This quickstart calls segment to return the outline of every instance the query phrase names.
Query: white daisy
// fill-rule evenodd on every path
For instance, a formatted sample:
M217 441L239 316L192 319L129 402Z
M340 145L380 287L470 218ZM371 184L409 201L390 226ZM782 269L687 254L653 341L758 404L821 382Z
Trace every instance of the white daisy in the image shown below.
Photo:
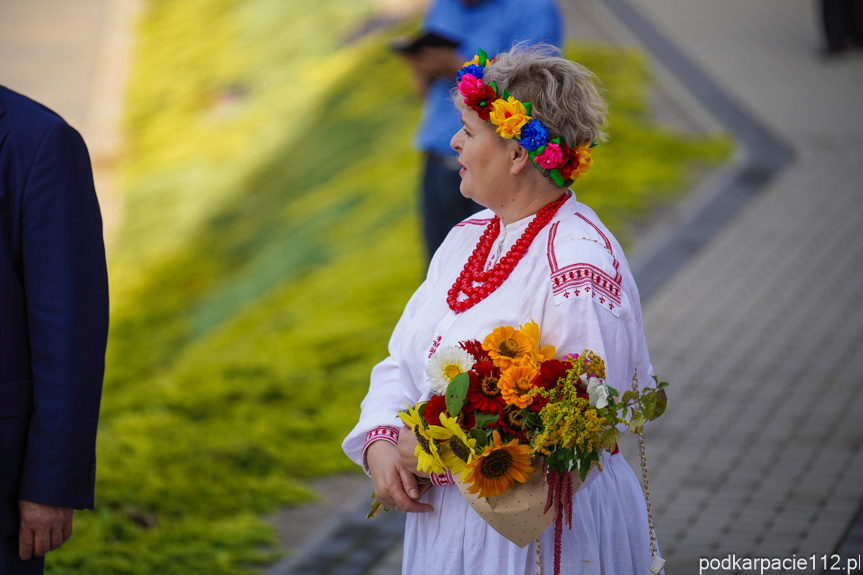
M455 346L447 346L437 350L429 360L426 370L426 374L430 382L430 387L432 392L439 395L445 395L449 382L456 376L461 373L467 372L473 367L474 359L467 351Z

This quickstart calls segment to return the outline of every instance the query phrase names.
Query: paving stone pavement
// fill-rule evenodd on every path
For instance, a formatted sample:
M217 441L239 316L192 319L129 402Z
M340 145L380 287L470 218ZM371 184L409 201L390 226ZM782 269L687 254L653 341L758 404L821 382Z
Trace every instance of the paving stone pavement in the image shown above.
M863 125L859 96L863 83L863 59L858 55L828 63L818 56L819 30L814 4L801 1L632 0L634 5L714 79L791 146L794 158L738 216L652 297L645 308L645 326L655 369L675 385L668 415L647 430L659 536L671 573L697 573L700 557L750 556L769 557L817 557L815 572L823 565L819 557L837 551L863 500L863 425L859 414L863 404L863 235L858 231L863 213L863 182L855 171L863 159ZM846 553L860 554L863 549L845 548Z

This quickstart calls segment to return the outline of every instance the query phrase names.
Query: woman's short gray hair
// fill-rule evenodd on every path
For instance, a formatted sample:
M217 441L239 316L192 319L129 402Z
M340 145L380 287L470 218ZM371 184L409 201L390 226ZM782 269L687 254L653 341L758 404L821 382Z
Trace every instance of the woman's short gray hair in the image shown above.
M607 106L596 86L597 80L595 75L585 67L562 57L559 48L546 44L528 45L520 42L509 51L499 54L485 68L483 81L486 85L495 80L500 94L505 89L521 102L532 102L531 116L543 123L550 132L550 137L560 136L562 142L572 147L603 141L607 138L603 128L606 123Z

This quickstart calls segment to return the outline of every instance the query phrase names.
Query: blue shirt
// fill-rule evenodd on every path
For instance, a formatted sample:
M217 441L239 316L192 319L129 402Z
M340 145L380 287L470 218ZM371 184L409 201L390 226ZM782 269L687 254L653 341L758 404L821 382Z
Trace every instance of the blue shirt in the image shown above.
M434 0L421 25L425 31L434 32L460 42L460 46L456 49L465 61L471 60L480 47L491 56L509 49L516 43L522 41L549 43L560 47L563 34L562 16L555 0L486 0L475 6L467 6L460 0ZM430 86L425 98L423 113L414 142L419 149L445 155L455 155L449 145L450 139L461 127L460 116L451 99L451 91L455 85L454 76L451 80L435 79Z

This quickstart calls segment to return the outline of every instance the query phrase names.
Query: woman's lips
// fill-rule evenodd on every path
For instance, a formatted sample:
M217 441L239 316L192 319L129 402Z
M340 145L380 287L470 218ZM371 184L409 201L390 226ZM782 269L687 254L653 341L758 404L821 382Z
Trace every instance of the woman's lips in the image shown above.
M459 171L459 175L463 175L466 171L466 169L459 161L459 166L460 164L461 168Z

